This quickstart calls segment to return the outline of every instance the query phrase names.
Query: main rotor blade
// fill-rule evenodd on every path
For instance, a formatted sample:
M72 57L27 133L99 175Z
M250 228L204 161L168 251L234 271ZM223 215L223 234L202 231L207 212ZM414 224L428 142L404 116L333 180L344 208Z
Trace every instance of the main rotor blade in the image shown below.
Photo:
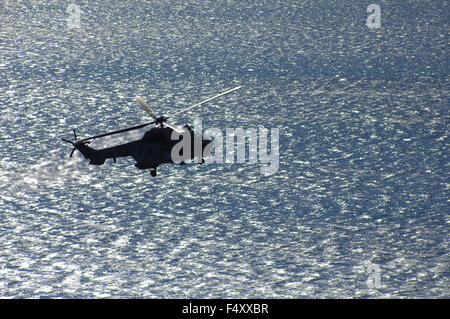
M167 126L169 127L179 134L182 134L187 130L183 128L166 122L162 122L162 124Z
M138 96L136 96L136 100L141 106L144 110L145 111L153 118L157 118L157 113L152 109L151 108L145 101L142 97Z
M170 118L187 111L193 108L201 105L219 97L232 92L242 87L240 86L233 88L214 96L196 104L192 106L175 113L168 117L166 118Z
M76 142L83 142L98 138L112 135L126 132L139 129L144 127L155 123L154 121L152 122L146 123L135 126L130 127L118 130L113 131L98 135L82 139Z

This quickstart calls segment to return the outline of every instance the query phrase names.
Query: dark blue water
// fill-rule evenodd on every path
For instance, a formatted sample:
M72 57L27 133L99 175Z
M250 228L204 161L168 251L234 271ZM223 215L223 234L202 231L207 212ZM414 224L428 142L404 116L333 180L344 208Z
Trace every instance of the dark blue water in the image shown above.
M69 27L68 1L2 1L0 7L0 297L228 298L449 297L449 179L448 134L449 121L448 30L448 1L380 1L381 27L373 30L366 26L368 1L74 1L80 8L79 28ZM69 160L70 148L59 139L71 136L73 127L83 137L149 121L133 98L141 94L159 113L167 115L239 84L243 88L175 119L181 125L201 118L204 128L280 128L279 170L269 177L260 173L261 163L160 166L156 179L134 167L131 157L99 167L89 166L79 153ZM101 140L91 146L101 147Z

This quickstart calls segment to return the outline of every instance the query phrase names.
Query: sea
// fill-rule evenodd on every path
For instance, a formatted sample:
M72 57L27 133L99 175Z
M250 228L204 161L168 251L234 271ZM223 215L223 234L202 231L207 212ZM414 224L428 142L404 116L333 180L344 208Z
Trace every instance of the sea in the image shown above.
M20 1L0 0L0 298L275 298L279 299L368 298L450 298L449 97L449 1L240 0ZM169 115L239 85L240 89L192 109L169 120L178 125L202 123L202 132L213 127L226 134L228 128L279 131L279 138L268 133L267 150L279 164L268 174L259 153L256 161L236 161L160 166L156 177L136 168L131 156L94 167L77 150L70 159L71 145L60 140L86 137L151 121L134 99L139 94L159 115ZM96 148L141 138L147 129L94 141L89 146Z

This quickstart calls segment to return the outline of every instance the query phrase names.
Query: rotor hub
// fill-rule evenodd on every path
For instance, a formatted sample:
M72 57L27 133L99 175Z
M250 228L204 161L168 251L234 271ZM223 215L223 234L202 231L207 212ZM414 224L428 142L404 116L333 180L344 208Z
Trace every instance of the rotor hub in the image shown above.
M164 116L161 116L157 117L154 121L155 123L160 124L166 121L168 119Z

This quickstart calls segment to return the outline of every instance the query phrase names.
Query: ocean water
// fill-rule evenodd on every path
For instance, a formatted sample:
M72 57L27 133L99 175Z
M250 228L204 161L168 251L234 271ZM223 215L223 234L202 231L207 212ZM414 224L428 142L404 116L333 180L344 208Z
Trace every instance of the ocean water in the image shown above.
M10 298L449 298L449 130L448 1L219 1L16 1L0 0L0 297ZM179 125L201 119L204 128L279 128L279 169L274 175L261 174L261 163L160 166L157 178L134 167L131 157L93 167L78 152L69 160L70 147L60 137L71 138L73 127L82 138L150 120L133 99L140 94L160 114L169 114L240 84L243 88L174 119ZM380 28L369 28L367 6L372 3L380 5ZM101 147L102 140L93 142L92 147Z

